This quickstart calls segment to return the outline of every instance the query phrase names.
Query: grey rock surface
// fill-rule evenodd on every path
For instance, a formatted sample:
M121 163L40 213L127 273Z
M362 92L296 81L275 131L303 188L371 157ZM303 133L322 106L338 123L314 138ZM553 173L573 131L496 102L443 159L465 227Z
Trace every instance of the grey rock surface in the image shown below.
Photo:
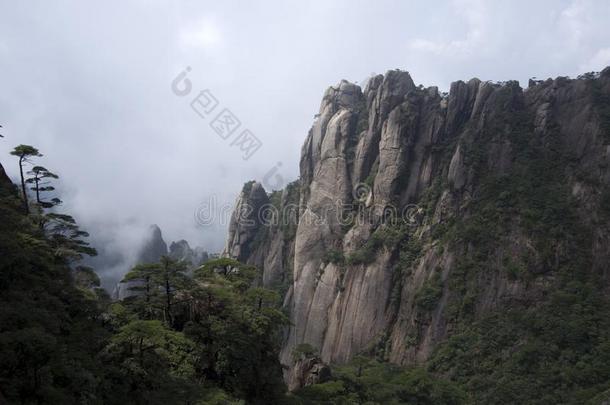
M156 225L151 225L147 239L145 242L138 255L137 263L155 263L159 261L161 257L168 254L168 250L167 245L162 236L161 229Z
M210 254L199 247L191 248L186 239L171 243L169 249L162 235L161 229L156 225L151 225L149 229L149 233L139 253L136 261L133 265L159 262L162 256L168 256L177 261L183 261L187 263L187 268L191 271L206 261L210 258ZM140 287L143 283L139 280L131 280L129 281L121 281L116 284L112 292L111 297L116 300L122 300L139 293L131 289L135 287ZM125 273L130 270L126 269Z
M290 378L288 378L289 384L288 389L291 391L310 385L326 382L331 378L331 370L329 366L322 362L319 357L310 357L312 358L301 359L296 362L290 370Z
M468 220L472 200L480 193L482 173L500 178L509 174L516 164L520 130L549 149L552 142L573 154L571 166L563 168L583 223L589 223L597 230L591 247L594 270L607 275L610 261L610 225L599 219L600 187L610 185L610 140L595 103L594 92L610 95L610 68L594 79L551 79L535 83L525 91L515 82L495 83L476 80L453 82L448 94L440 94L437 88L416 87L407 72L393 71L371 78L364 90L345 81L325 91L319 113L302 147L299 184L290 191L298 205L297 224L289 230L266 226L254 218L246 226L232 219L225 254L262 268L265 286L274 285L272 280L283 280L284 304L291 320L281 354L281 362L290 367L292 349L303 342L318 348L322 363L346 362L357 354L383 350L385 359L400 364L423 363L437 345L452 334L449 305L457 293L449 289L447 280L456 273L458 259L469 251L469 245L444 245L433 237L433 231L457 218ZM489 260L501 263L504 258L531 253L533 272L539 272L539 281L529 284L508 278L503 272L493 272L486 278L472 281L480 292L475 298L474 317L518 299L537 299L542 284L553 282L543 263L537 260L528 237L516 222L507 232L512 242L495 250ZM416 220L409 232L409 240L422 245L421 250L405 269L399 260L401 248L379 248L364 260L328 260L329 251L347 258L363 249L373 235L383 232L383 212L389 204L400 212L416 203ZM436 281L443 286L436 306L425 314L418 308L416 297L423 286ZM246 203L257 207L269 203L270 197L257 182L239 195L236 212ZM341 204L363 205L368 220L341 223ZM294 373L294 366L286 375L289 386L299 386L303 373ZM357 188L366 187L366 202L358 201Z
M171 243L169 249L168 256L174 260L178 261L182 261L186 263L188 267L195 268L199 266L209 259L209 253L201 248L197 247L192 249L186 240L181 240L179 241Z

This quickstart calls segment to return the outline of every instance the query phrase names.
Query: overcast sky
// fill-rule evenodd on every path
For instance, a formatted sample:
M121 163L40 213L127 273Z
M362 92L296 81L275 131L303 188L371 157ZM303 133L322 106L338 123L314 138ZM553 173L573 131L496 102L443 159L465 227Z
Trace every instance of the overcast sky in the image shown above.
M477 77L483 80L518 79L524 87L529 77L545 78L600 70L610 63L610 0L486 1L264 1L96 1L1 1L0 6L0 120L5 138L0 141L0 160L13 178L17 175L16 159L8 155L11 148L20 143L36 145L45 156L38 161L61 175L62 209L74 215L99 243L128 255L135 249L148 225L156 222L163 230L166 241L182 239L216 252L224 245L226 224L198 225L194 217L199 208L214 199L218 211L223 205L232 204L245 180L261 179L275 167L285 182L297 178L300 148L316 113L324 90L343 79L361 83L372 74L398 68L409 71L415 82L447 89L452 81ZM236 133L225 141L209 125L223 108L228 108L242 124ZM246 128L263 144L248 161L232 140ZM204 88L219 102L216 109L202 119L189 104ZM191 94L181 97L172 92L171 81L188 66Z

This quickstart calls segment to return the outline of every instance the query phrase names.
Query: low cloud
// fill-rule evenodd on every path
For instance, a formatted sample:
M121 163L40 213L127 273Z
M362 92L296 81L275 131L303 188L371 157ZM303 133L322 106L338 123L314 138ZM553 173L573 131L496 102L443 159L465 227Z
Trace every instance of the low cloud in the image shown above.
M127 262L133 257L149 224L159 224L167 241L184 239L209 251L221 251L227 227L220 224L200 225L195 218L199 205L215 196L221 205L233 203L244 182L253 179L261 180L276 166L283 182L297 179L300 149L326 88L344 79L355 81L396 67L409 71L416 82L448 89L452 80L475 78L497 80L538 78L600 70L610 62L610 1L487 2L468 0L428 3L385 0L365 3L342 0L334 2L226 2L112 1L97 5L70 0L1 3L3 22L0 28L0 118L4 137L0 142L0 160L12 177L16 176L16 162L8 155L11 148L20 143L36 145L46 156L40 162L62 177L64 210L74 215L103 249ZM209 89L224 108L228 108L263 145L249 160L244 160L239 150L209 127L213 117L198 117L189 104L192 99L177 97L171 90L171 81L188 65L194 90ZM116 263L98 270L113 278L124 265Z

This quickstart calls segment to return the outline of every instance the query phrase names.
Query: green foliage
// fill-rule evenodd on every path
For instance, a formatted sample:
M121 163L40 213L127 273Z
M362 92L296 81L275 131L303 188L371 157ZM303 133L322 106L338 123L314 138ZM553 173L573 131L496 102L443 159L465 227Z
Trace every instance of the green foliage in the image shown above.
M344 264L345 262L345 257L342 251L334 249L329 249L325 254L323 260L324 263L332 263L338 265Z
M280 190L274 190L269 193L269 199L274 208L279 211L281 209L281 205L282 191Z
M572 404L586 403L598 394L600 399L610 386L609 337L610 302L599 286L605 282L592 269L591 251L593 230L578 216L565 171L573 166L572 151L564 149L558 129L551 127L545 135L533 134L532 119L516 98L494 120L499 126L482 134L473 150L466 150L469 164L476 172L476 188L465 212L434 236L451 244L460 255L450 273L447 287L450 292L447 315L453 332L449 340L438 347L429 363L429 371L445 374L473 395L473 403ZM508 283L515 283L527 292L516 301L507 297L494 312L474 315L483 294L478 290L492 278L504 279ZM510 172L499 176L487 172L488 151L475 149L488 143L500 133L510 140L514 158ZM603 215L603 194L600 199L600 211ZM522 243L514 244L516 236ZM498 256L504 258L497 264Z
M364 98L359 98L358 105L354 108L357 112L357 119L354 133L358 137L362 135L363 131L365 131L369 128L368 115L369 117L368 111L366 107L366 103Z
M529 277L526 266L520 261L509 257L504 260L504 268L508 277L510 281L521 280L527 280Z
M245 195L247 195L250 193L255 182L256 181L252 180L245 183L242 189L242 193Z
M345 260L348 265L352 265L367 264L372 263L375 259L375 255L382 246L381 240L373 234L360 249L346 255Z
M378 172L379 164L378 160L376 160L373 165L368 175L364 181L364 182L368 187L372 189L374 185L374 181Z
M14 156L17 156L21 158L34 157L38 157L42 156L39 152L37 148L34 147L29 145L25 145L21 144L13 149L10 154Z
M19 167L21 182L21 190L23 202L24 210L26 214L30 214L29 205L23 168L24 164L29 162L29 157L38 157L43 156L39 152L35 147L28 145L24 145L22 144L16 147L11 151L11 155L19 157Z
M55 255L64 259L74 261L82 259L83 255L93 256L97 255L97 251L85 240L90 234L80 229L73 217L69 215L56 213L47 213L39 224L47 234L50 244L54 249Z
M131 299L127 301L131 305L133 310L139 313L143 319L150 319L161 314L164 320L169 326L173 326L174 321L172 307L175 301L175 297L188 288L192 283L190 278L186 275L187 267L185 262L173 260L167 256L163 256L159 263L141 264L136 266L124 276L124 281L139 281L130 289L140 292L144 299Z
M576 281L569 281L552 294L548 302L536 307L520 306L492 314L466 327L437 349L430 363L431 370L447 373L469 391L475 393L478 403L496 403L504 401L511 403L544 404L553 403L578 404L609 388L610 374L610 338L605 332L609 327L610 306L607 299L592 285Z
M124 400L129 403L160 404L170 401L176 403L194 400L197 396L197 387L193 385L191 381L194 376L194 343L185 337L183 333L168 329L163 323L157 320L135 320L121 327L112 338L103 355L105 361L118 367L121 375L119 387L114 388L124 389Z
M301 343L294 348L292 352L293 361L295 361L303 359L312 357L317 355L318 351L315 347L307 343Z
M185 338L183 334L169 329L161 322L157 320L135 320L120 328L112 338L107 350L123 352L120 357L124 365L130 363L125 368L129 369L131 364L141 368L139 372L146 373L156 367L144 367L147 361L155 362L162 361L170 363L172 373L183 376L189 376L193 374L193 360L191 353L195 350L192 342Z
M183 266L163 257L160 263L136 266L125 279L144 281L137 287L139 294L125 301L124 307L113 308L113 318L117 324L130 325L136 315L137 332L145 325L145 331L161 327L170 332L172 339L186 339L190 344L173 347L167 354L178 355L179 362L188 372L177 374L172 362L164 358L154 360L160 362L156 368L171 376L179 376L181 380L174 379L172 384L189 393L210 403L221 403L226 398L241 398L253 403L282 398L285 388L282 381L282 373L278 358L282 329L287 323L287 319L279 308L280 300L279 293L252 285L259 277L255 269L232 259L222 258L207 262L196 270L192 280L183 275ZM150 378L157 382L159 376L151 373ZM175 352L181 347L187 347L183 352ZM197 381L206 381L204 387ZM157 335L164 336L162 332L156 331Z
M31 215L26 184L32 184L36 195L36 209L32 216L32 220L37 222L39 228L46 232L48 239L55 251L55 256L68 260L74 261L82 259L83 255L96 256L97 252L94 248L90 247L88 242L83 239L89 236L87 232L80 230L72 216L55 212L45 214L44 210L58 205L62 202L59 198L55 197L47 201L41 199L41 193L53 191L54 187L48 185L48 179L58 179L57 175L40 166L35 166L27 173L33 176L25 180L23 169L24 163L30 163L29 158L42 156L36 148L29 145L19 145L12 150L11 155L18 156L21 181L21 192L25 214Z
M364 244L361 248L345 256L346 263L350 265L368 264L374 261L377 253L380 249L384 248L390 251L394 250L398 245L408 237L409 233L409 228L407 224L401 223L389 223L379 227Z
M41 193L49 192L55 190L54 186L50 186L48 179L58 179L57 175L49 171L45 168L41 166L35 166L27 173L33 177L26 179L25 183L32 185L31 190L35 192L37 203L43 208L50 208L61 203L61 200L54 198L48 201L43 201L41 198Z
M34 215L23 215L14 187L0 184L0 344L0 398L10 403L31 404L177 404L280 403L285 393L278 356L282 331L289 321L279 308L280 298L276 292L253 286L260 276L254 268L229 259L211 261L197 270L194 279L186 277L184 264L163 257L160 262L135 267L126 276L126 280L141 280L141 291L123 302L112 303L99 287L99 279L92 268L76 264L72 270L68 264L77 261L80 255L94 252L83 239L88 235L80 230L71 216L57 213L45 214L43 227Z
M71 271L64 260L56 256L54 246L36 224L20 210L20 202L10 187L1 187L0 193L0 294L0 389L4 398L10 403L100 403L98 395L102 392L97 382L103 379L103 369L95 354L102 349L108 334L99 321L101 315L96 302L90 299L72 283Z
M238 397L253 403L281 398L285 389L282 382L282 373L278 358L281 341L281 330L289 321L279 308L279 294L265 289L251 287L251 283L255 278L250 267L229 259L219 259L207 263L196 271L195 278L199 282L189 294L191 298L191 305L198 309L194 317L189 317L184 328L185 334L197 344L197 362L195 366L198 374L204 376L206 380L214 381L222 388Z
M421 240L414 237L412 237L402 244L399 254L399 260L398 264L403 272L410 269L414 263L416 259L420 256L422 249L422 244Z
M293 240L296 235L299 213L300 183L297 179L296 181L289 183L285 188L282 195L283 200L282 204L278 204L277 206L280 211L279 224L280 229L286 240Z
M258 276L256 268L252 266L243 264L236 260L228 258L221 258L208 261L195 271L194 278L203 281L208 281L212 280L217 282L220 280L219 276L232 283L232 285L243 291L249 288Z
M398 309L402 286L427 243L451 244L456 258L445 284L438 269L415 294L415 305L422 316L436 309L443 293L447 292L446 321L452 337L437 347L425 369L407 369L357 356L349 365L334 368L332 380L299 390L287 399L290 404L438 404L487 403L560 404L602 403L610 396L610 300L605 292L606 279L592 270L593 230L576 214L565 171L574 166L573 152L563 149L559 131L551 127L545 134L533 133L532 120L514 83L509 83L493 96L503 106L480 132L461 122L456 128L466 136L449 138L431 151L445 164L455 149L456 139L463 138L464 162L474 173L470 198L461 208L460 216L432 226L429 235L415 237L406 224L383 224L357 251L345 257L341 251L329 250L323 260L343 266L371 263L383 248L397 260L392 277L391 303ZM261 274L254 268L226 258L210 261L195 271L193 278L186 277L183 265L164 258L161 262L135 267L125 279L142 281L137 295L121 303L111 303L99 288L99 280L91 268L73 264L84 255L95 254L72 216L41 210L60 202L38 198L39 206L32 215L23 215L13 184L0 185L0 400L24 404L89 404L282 403L285 398L278 353L288 319L280 309L280 294L257 286ZM36 148L21 144L11 153L19 158L25 211L29 214L25 184L31 184L37 193L52 190L39 181L57 177L41 166L32 167L30 180L23 179L23 165L40 154ZM515 300L509 296L492 313L476 311L484 296L480 290L492 281L523 293ZM589 75L595 112L599 115L605 144L610 142L610 103L595 77ZM510 141L512 158L510 172L499 176L489 170L489 144ZM437 179L419 203L430 216L446 185ZM299 200L299 183L288 186L284 195L272 193L269 198L276 207ZM597 219L603 223L610 217L610 192L601 184ZM294 350L295 359L316 356L316 348L303 343ZM282 221L281 230L288 239L295 237L296 221ZM406 346L419 344L419 331L406 333ZM597 178L576 172L578 179L599 187ZM366 115L361 113L353 125L364 131ZM374 166L365 182L371 186L378 168ZM356 139L350 139L346 154L352 157ZM245 184L243 192L250 193L252 182ZM515 236L525 243L513 244Z
M603 91L601 84L599 80L590 80L592 91L592 97L593 103L600 120L603 139L605 144L610 144L610 95L606 92Z
M443 289L443 285L440 274L441 273L435 272L432 277L425 281L422 287L417 292L415 296L415 304L420 310L429 312L435 309L442 295Z
M464 392L455 384L435 376L420 368L407 369L361 357L356 357L349 365L333 368L333 377L331 381L306 387L294 393L292 397L294 404L406 404L454 405L467 403L467 398Z
M105 394L104 403L162 404L167 403L184 403L195 400L202 395L202 388L192 383L194 376L194 343L185 337L183 333L172 330L157 320L140 320L134 319L119 328L110 340L101 355L108 373L111 392Z
M86 297L92 300L98 300L103 301L109 299L104 289L100 287L101 281L93 268L87 266L79 265L74 268L73 272L73 281L75 286L81 290Z

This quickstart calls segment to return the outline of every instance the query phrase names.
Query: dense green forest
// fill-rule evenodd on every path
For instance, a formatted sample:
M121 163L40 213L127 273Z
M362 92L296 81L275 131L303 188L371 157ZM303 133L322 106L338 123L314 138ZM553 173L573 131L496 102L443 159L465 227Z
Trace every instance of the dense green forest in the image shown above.
M41 154L35 147L20 145L12 152L18 159L22 181L21 188L11 183L0 165L0 384L0 403L23 404L164 404L297 403L436 403L456 404L464 402L465 395L455 384L436 379L422 369L408 371L360 357L355 363L338 369L331 381L291 394L287 394L278 357L283 330L288 321L280 306L280 294L257 286L260 275L257 269L230 259L215 259L187 274L187 265L164 256L159 263L139 264L126 274L125 280L140 280L133 288L136 294L121 302L113 302L102 288L94 269L78 264L84 255L95 255L97 251L87 243L87 233L79 228L74 218L60 211L58 197L46 198L54 189L50 182L58 177L33 161Z
M278 357L284 328L289 324L278 292L259 287L261 275L257 269L228 258L212 260L190 272L187 263L164 257L159 262L138 264L125 275L124 281L136 281L130 288L136 293L123 301L111 301L94 270L79 263L84 256L97 254L72 216L60 211L61 200L54 196L52 181L59 177L33 161L41 155L35 147L20 145L11 153L18 158L21 186L14 186L1 168L0 175L0 390L0 402L20 404L222 404L234 403L339 404L445 404L492 403L503 397L510 403L602 403L607 396L610 373L609 304L595 287L596 278L577 267L560 272L561 284L545 305L532 309L517 307L471 323L464 323L452 338L440 346L425 367L403 368L383 362L383 356L373 351L331 371L321 382L287 394ZM568 222L570 210L560 195L552 201L552 179L547 179L529 194L544 193L548 205L557 204L556 216L576 240L571 262L588 257L578 249L578 222ZM294 354L294 362L317 356L315 348L302 344ZM460 227L456 237L485 237L485 228L462 235L469 227ZM506 352L516 339L527 339L509 357ZM476 244L480 250L486 247L485 238ZM501 204L492 211L501 215ZM476 269L477 263L463 264ZM488 220L482 213L479 221Z
M33 193L19 194L2 170L0 182L0 362L0 403L31 404L157 404L233 403L241 400L251 403L267 403L282 399L285 391L277 355L280 330L287 320L278 308L278 296L275 292L253 287L256 271L231 260L218 260L198 269L191 278L184 274L185 264L165 258L159 263L137 266L125 278L139 277L146 282L146 290L123 302L111 302L93 269L78 264L82 255L95 255L95 250L86 243L87 232L81 231L72 216L58 212L58 199L46 201L43 196L54 189L40 178L57 179L45 169L34 166L30 172L32 181L23 177L23 190L32 185ZM30 161L41 155L35 148L22 145L14 150L22 174ZM35 194L34 201L27 201L28 194Z

